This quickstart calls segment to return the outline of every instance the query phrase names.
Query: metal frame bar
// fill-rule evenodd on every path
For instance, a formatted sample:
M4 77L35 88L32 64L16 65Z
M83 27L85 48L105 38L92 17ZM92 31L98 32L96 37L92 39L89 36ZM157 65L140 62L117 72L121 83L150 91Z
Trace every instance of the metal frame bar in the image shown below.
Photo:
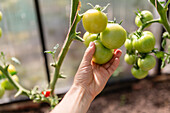
M47 54L43 52L46 51L45 39L43 25L41 13L40 9L39 0L34 0L35 7L36 17L37 15L37 20L38 24L37 22L40 37L41 44L42 50L42 52L44 59L46 70L47 77L48 81L49 84L50 81L50 76L49 72L48 61Z

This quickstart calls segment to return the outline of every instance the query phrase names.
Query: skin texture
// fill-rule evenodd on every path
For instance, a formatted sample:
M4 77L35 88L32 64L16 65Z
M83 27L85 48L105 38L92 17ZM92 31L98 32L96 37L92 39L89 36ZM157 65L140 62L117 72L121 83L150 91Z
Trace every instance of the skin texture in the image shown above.
M119 57L120 57L122 53L121 50L116 49L112 59L107 63L103 65L99 65L92 62L92 58L95 51L95 46L94 42L91 42L88 48L87 48L81 63L77 72L75 76L73 84L69 91L66 94L63 99L54 109L51 113L86 113L93 99L102 91L106 84L108 80L113 73L115 71L119 64Z

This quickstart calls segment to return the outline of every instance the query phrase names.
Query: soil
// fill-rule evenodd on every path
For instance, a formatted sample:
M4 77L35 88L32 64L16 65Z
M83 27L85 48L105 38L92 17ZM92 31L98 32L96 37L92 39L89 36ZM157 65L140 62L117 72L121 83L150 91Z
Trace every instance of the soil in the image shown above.
M164 81L160 80L164 77L159 77L161 78L156 78L152 80L143 80L136 83L134 83L127 89L121 89L117 91L115 90L112 91L112 93L104 93L100 95L93 101L88 112L89 113L170 113L170 81Z
M95 99L92 103L87 113L170 113L170 78L168 81L166 76L162 76L152 79L147 79L127 84L125 84L124 83L115 85L115 86L107 86L101 94L95 98ZM47 113L51 110L47 104L34 104L30 101L28 102L11 104L0 106L0 113ZM115 89L115 88L115 87L121 86L121 87ZM124 84L123 88L122 85L123 84ZM7 107L6 109L4 108Z

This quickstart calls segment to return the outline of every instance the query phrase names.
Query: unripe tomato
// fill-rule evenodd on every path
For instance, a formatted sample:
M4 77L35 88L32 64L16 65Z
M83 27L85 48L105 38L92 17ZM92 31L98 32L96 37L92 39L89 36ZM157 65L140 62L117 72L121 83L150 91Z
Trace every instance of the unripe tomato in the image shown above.
M131 39L126 39L125 44L125 48L130 51L133 49L133 45Z
M0 22L2 19L2 15L3 17L1 10L0 12Z
M145 31L143 32L142 32L141 36L138 40L137 38L133 40L133 45L134 49L138 50L138 52L143 53L147 53L154 49L154 48L156 41L154 35L149 31Z
M148 71L154 67L155 67L156 63L156 61L155 57L154 57L151 55L146 55L146 57L144 58L139 58L138 61L138 65L142 70L147 71Z
M109 23L106 28L101 34L100 37L102 44L106 47L110 49L115 49L119 48L123 45L125 41L127 36L126 31L121 25L114 23Z
M124 59L127 64L132 65L135 63L135 59L136 59L135 55L131 54L133 55L127 54L125 54Z
M4 96L5 91L4 87L2 87L1 83L0 86L0 98L2 98L3 94Z
M151 12L147 10L143 10L141 13L142 17L143 17L141 22L141 20L139 16L137 15L135 19L135 23L139 28L142 24L142 20L144 24L145 23L148 21L152 20L153 18L153 16ZM147 27L150 26L149 24Z
M134 67L132 67L131 70L132 75L136 78L138 79L142 79L146 77L148 75L148 71L145 71L140 68L138 69Z
M16 70L14 66L15 65L10 64L8 67L8 72L12 75L16 74Z
M96 9L89 9L91 10L87 10L83 15L82 22L85 29L87 31L91 33L96 33L96 34L101 32L106 28L108 20L107 19L107 18L106 14L101 11L100 11Z
M3 75L2 71L0 69L0 76Z
M96 47L95 51L92 61L98 64L105 64L106 63L111 59L113 55L112 50L108 49L109 48L104 47L100 41L101 40L96 40L94 41L95 45L95 49Z
M14 88L14 86L7 80L9 79L4 79L1 83L2 87L3 87L7 90L13 90ZM12 78L14 80L17 82L19 82L19 79L17 75L13 75Z
M83 35L84 43L86 46L87 48L89 45L89 43L95 40L96 40L97 36L97 34L94 34L87 32Z

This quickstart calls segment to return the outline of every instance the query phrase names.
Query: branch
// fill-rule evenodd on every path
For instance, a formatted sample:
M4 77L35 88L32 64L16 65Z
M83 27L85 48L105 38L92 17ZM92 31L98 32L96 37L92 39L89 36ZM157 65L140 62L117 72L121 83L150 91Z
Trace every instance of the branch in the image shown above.
M139 28L137 31L140 32L146 27L150 24L153 23L157 23L155 22L160 23L162 21L159 19L153 19L155 20L148 21L145 23L140 27Z
M31 91L27 90L24 88L17 82L12 79L7 70L8 68L8 67L7 65L4 69L1 65L0 68L0 69L6 77L10 82L17 90L18 91L17 95L23 94L28 96L30 92Z
M70 27L64 43L62 48L58 56L57 61L55 68L55 72L53 77L50 83L49 89L50 87L51 91L51 94L54 95L54 93L55 85L59 77L59 74L60 68L66 55L66 53L67 53L72 41L73 41L73 39L76 33L76 28L77 24L80 20L81 19L78 13L79 4L79 0L71 0L71 10L70 23Z

